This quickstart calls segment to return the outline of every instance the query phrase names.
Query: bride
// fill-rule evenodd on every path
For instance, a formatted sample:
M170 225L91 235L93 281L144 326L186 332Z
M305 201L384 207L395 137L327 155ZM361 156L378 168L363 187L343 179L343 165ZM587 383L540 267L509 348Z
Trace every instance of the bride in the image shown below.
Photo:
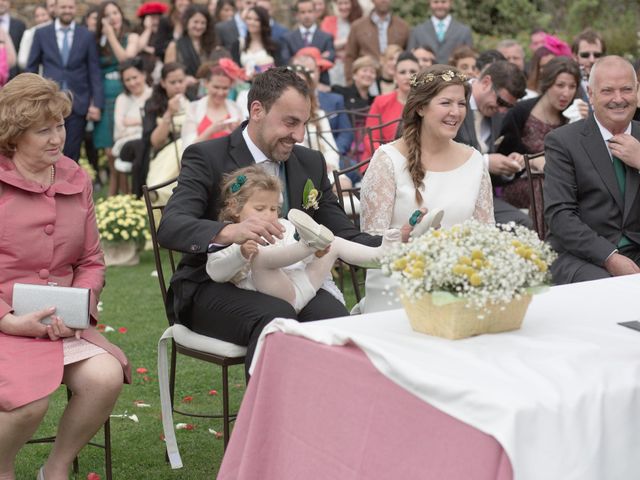
M402 137L394 142L380 146L374 154L362 182L361 197L361 226L366 233L379 234L391 228L401 229L407 222L415 224L415 213L419 208L429 211L444 210L441 226L448 227L472 218L487 223L494 222L491 180L481 153L471 147L452 141L465 118L470 88L465 76L453 67L444 65L435 65L422 71L412 78L411 86L402 115L404 127ZM393 282L380 271L371 269L367 271L364 313L400 308ZM406 229L403 233L405 242L409 233Z

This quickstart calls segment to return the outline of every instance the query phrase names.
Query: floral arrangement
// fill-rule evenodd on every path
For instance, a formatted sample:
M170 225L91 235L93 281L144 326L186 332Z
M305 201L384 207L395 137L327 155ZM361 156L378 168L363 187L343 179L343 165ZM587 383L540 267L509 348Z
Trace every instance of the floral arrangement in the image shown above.
M131 195L117 195L98 200L95 207L98 228L102 241L112 243L133 241L141 245L150 238L150 234L147 221L146 208L144 202Z
M92 182L95 182L97 175L97 173L95 169L89 162L86 158L82 157L81 157L78 162L80 167L83 168Z
M431 294L432 302L437 305L444 305L465 298L467 307L484 310L492 304L505 304L525 293L532 293L549 282L550 276L548 268L557 255L548 245L539 240L535 232L513 223L497 226L471 220L447 229L431 230L410 242L393 248L382 258L382 268L385 273L396 279L405 298L417 300L427 293Z

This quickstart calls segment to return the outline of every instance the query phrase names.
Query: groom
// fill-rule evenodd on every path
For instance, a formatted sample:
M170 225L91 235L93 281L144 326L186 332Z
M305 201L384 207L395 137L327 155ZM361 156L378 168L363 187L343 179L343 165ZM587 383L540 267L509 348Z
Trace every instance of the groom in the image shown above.
M164 212L158 234L161 245L186 253L170 283L166 307L170 318L198 333L248 347L246 363L248 369L260 333L266 324L276 317L295 318L302 322L348 315L345 307L327 291L321 290L298 315L287 302L258 292L240 289L229 283L212 282L205 271L207 252L252 239L264 245L282 237L283 227L278 223L253 218L234 224L217 221L220 208L220 185L224 174L252 164L259 164L284 180L284 205L290 208L304 209L303 189L309 179L322 194L317 209L306 210L317 222L326 226L337 236L367 245L380 245L380 238L361 233L355 228L339 205L327 177L325 161L321 153L298 145L304 138L305 124L310 118L310 92L305 81L286 67L277 67L256 76L248 96L249 119L229 136L192 145L184 152L178 184Z

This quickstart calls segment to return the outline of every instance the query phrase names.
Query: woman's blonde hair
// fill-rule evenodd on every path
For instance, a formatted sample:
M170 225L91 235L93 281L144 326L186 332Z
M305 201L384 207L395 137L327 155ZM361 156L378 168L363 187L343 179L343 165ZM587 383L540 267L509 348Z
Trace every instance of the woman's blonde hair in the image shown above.
M418 204L422 204L422 196L420 190L425 174L425 170L421 160L421 140L420 135L423 118L417 113L421 108L429 104L431 100L447 87L458 84L464 88L465 98L468 103L471 89L464 74L454 67L447 65L436 64L423 70L412 79L412 85L407 98L402 115L403 125L402 137L407 147L408 152L407 161L407 166L415 188L415 197Z
M259 165L255 165L239 169L224 175L221 190L221 196L222 206L219 217L219 221L229 221L236 222L240 212L252 195L258 190L270 192L280 193L282 189L279 178L269 174Z
M72 104L69 96L61 91L57 83L32 73L24 73L15 77L0 90L0 153L8 157L12 157L15 149L17 139L34 126L53 120L66 117L71 113Z

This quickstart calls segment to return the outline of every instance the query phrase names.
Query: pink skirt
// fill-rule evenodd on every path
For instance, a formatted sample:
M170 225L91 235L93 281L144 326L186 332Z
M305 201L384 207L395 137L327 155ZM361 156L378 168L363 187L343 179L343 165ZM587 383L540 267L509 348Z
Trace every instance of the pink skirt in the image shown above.
M64 339L63 340L63 347L64 365L68 365L74 363L87 359L100 354L109 353L102 348L83 339L77 339L74 337L69 337Z

